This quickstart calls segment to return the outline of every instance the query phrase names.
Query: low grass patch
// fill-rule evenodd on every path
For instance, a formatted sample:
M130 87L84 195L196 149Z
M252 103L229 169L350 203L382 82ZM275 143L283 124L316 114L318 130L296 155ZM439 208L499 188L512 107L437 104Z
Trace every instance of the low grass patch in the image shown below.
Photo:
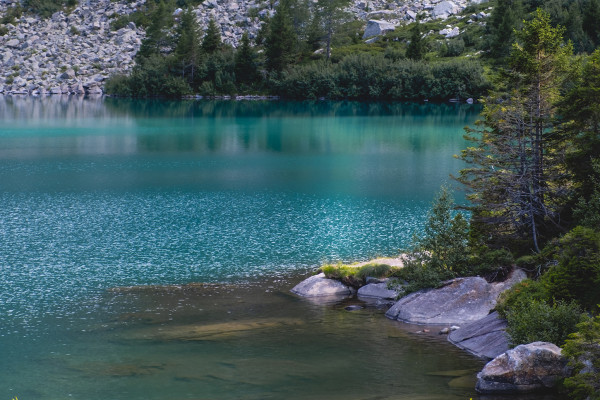
M339 263L340 264L331 264L325 265L320 268L327 278L339 280L345 284L358 288L366 284L367 277L382 278L386 278L391 276L401 268L399 267L395 267L385 264L373 263L360 266L356 264L347 265Z

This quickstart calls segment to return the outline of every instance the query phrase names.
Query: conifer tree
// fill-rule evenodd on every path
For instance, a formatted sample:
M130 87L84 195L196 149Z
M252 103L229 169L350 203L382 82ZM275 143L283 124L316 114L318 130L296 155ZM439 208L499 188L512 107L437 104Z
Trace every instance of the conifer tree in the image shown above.
M269 34L266 41L266 48L267 68L269 71L280 72L292 62L296 54L297 39L288 10L288 5L286 1L282 0L276 9L276 12L269 24Z
M421 29L421 25L418 18L411 29L411 37L409 45L406 52L406 56L410 59L415 60L420 60L424 58L426 52L425 43L422 36Z
M175 56L180 69L182 78L186 78L190 83L193 82L198 66L201 60L201 46L199 32L199 26L194 14L189 9L181 15L180 22L178 29L178 41L175 50Z
M341 23L345 20L349 18L349 16L345 9L349 4L350 0L317 0L315 13L318 14L318 18L322 23L323 32L326 45L326 58L329 60L331 56L331 46L333 35Z
M549 14L538 9L533 20L524 23L524 29L517 33L518 42L514 44L510 59L510 70L507 75L510 93L494 93L488 98L483 113L482 130L469 132L477 134L467 137L476 144L463 151L462 159L474 166L461 171L459 179L471 192L470 199L473 204L473 217L477 223L490 227L489 234L498 238L524 240L534 251L539 252L544 231L560 228L559 216L567 194L564 182L564 143L552 128L560 88L573 46L564 44L562 38L565 29L552 27Z
M488 23L490 55L495 58L504 58L508 56L510 52L511 46L515 38L514 33L515 29L520 29L524 13L522 2L521 0L498 0L496 5L493 9Z
M209 54L213 53L220 48L222 44L221 39L220 30L213 18L211 18L207 27L202 43L202 48L205 52Z
M258 75L257 70L256 54L253 48L251 47L249 38L247 32L244 33L241 39L240 45L235 55L235 65L234 70L237 83L251 84L256 80Z

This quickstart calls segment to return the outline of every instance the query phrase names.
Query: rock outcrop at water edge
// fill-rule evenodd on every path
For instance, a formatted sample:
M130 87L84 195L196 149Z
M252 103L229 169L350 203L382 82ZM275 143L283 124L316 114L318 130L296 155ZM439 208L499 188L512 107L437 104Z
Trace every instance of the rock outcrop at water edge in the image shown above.
M500 293L526 277L525 273L521 270L515 270L507 281L499 283L489 283L481 277L475 277L457 278L446 282L442 288L422 290L408 295L402 298L385 313L388 318L416 324L449 325L454 324L458 325L471 323L486 317L495 306Z
M306 279L291 289L291 292L303 297L315 297L336 296L345 297L353 294L353 290L347 286L338 281L326 278L324 272Z
M449 341L456 346L482 358L492 359L505 352L509 349L508 336L505 331L507 325L506 321L500 318L497 312L493 312L485 317L451 332L448 337Z
M500 355L488 363L477 376L478 379L476 389L479 393L485 394L504 393L516 393L529 392L552 389L560 379L570 376L566 358L561 355L561 349L552 343L544 342L535 342L529 344L521 345Z

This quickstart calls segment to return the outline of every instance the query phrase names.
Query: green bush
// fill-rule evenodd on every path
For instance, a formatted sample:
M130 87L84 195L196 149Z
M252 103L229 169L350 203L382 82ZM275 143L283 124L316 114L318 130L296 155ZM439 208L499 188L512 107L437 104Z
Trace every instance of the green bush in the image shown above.
M522 308L533 302L545 302L551 300L548 292L542 282L527 279L515 285L510 289L500 294L496 307L496 309L503 318L507 318L507 313L511 310Z
M529 302L521 302L506 311L507 329L511 346L539 341L544 341L553 343L557 345L563 345L569 334L576 330L576 325L581 321L581 310L575 301L569 302L559 301L551 303L544 301L533 300Z
M568 390L570 399L579 400L586 400L584 399L596 400L600 399L600 315L593 318L587 316L581 323L577 324L577 331L569 336L563 348L563 355L569 358L569 363L573 370L573 376L564 380L564 387Z
M7 34L8 32L8 28L6 26L2 25L0 25L0 36L3 36Z
M585 310L594 310L600 302L600 233L588 228L576 227L557 242L553 247L558 264L552 267L543 275L542 280L548 291L557 299L578 302Z
M468 223L460 212L452 216L452 210L454 206L454 201L448 188L444 187L436 197L428 214L428 218L422 236L415 235L410 247L406 252L405 266L396 275L409 283L404 288L404 294L425 288L438 287L442 281L459 276L463 276L469 273Z
M21 17L23 9L19 6L15 6L17 7L12 7L8 8L5 14L5 15L0 18L0 25L5 24L13 24Z
M512 266L515 262L511 252L505 249L490 249L486 247L475 253L469 262L471 265L470 269L472 275L482 276L483 277L490 282L498 281L502 281L507 278L509 274L512 270Z

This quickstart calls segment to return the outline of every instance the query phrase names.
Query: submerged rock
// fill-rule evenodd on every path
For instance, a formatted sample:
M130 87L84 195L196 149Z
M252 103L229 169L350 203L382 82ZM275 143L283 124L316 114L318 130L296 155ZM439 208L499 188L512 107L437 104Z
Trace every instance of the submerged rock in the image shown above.
M491 359L505 352L509 349L508 337L505 331L506 327L506 321L500 318L496 311L483 318L465 326L460 329L452 331L449 335L448 340L458 347L465 350L479 357L487 358Z
M544 342L536 342L528 344L521 345L500 355L488 363L477 376L478 379L476 389L479 393L486 394L542 391L553 388L559 380L569 375L566 358L561 355L561 349L552 343Z
M389 289L386 282L380 283L370 283L358 289L358 296L361 297L375 298L388 299L395 299L399 296L399 292L395 290Z
M326 278L324 273L322 273L310 277L301 282L293 288L292 287L291 292L304 297L313 297L336 296L347 296L353 293L351 289L347 286L338 281Z

